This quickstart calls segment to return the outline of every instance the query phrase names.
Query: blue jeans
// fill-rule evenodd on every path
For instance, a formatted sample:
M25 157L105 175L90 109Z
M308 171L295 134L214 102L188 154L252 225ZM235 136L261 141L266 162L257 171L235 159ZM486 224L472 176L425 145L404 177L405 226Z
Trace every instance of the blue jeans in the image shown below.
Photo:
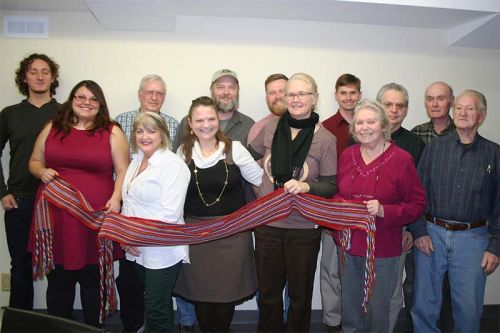
M176 299L178 319L180 325L183 326L192 326L195 324L196 320L196 316L194 304L185 299L182 298L177 296Z
M437 325L439 319L442 297L443 278L446 271L448 272L452 304L452 311L454 323L454 332L480 332L480 319L482 314L486 276L481 265L482 259L488 243L487 226L463 231L449 231L441 227L428 223L427 228L428 233L432 240L435 250L431 257L417 250L415 254L414 301L411 313L415 332L440 332Z
M5 226L8 248L11 259L11 289L9 305L11 307L29 310L33 309L33 299L34 295L31 265L32 256L28 249L28 244L29 234L34 208L34 199L26 199L16 198L18 208L11 209L5 212Z

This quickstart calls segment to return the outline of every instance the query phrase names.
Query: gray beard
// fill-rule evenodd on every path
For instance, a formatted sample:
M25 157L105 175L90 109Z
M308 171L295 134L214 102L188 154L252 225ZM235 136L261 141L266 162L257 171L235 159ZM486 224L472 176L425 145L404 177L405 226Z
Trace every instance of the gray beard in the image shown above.
M238 107L238 99L232 99L231 102L227 103L227 104L220 101L221 100L216 99L216 105L219 112L226 113L235 111Z

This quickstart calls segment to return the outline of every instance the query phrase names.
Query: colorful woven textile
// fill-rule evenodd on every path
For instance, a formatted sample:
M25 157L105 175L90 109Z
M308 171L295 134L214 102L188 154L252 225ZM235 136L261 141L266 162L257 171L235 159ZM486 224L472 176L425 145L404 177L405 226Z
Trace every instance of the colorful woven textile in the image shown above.
M124 216L116 213L105 215L103 210L94 210L88 203L80 192L65 180L58 178L45 186L36 204L35 213L35 250L33 256L33 278L40 278L54 268L52 252L52 227L50 209L50 204L66 210L86 226L99 231L99 262L102 284L101 300L107 299L111 311L117 307L112 265L112 241L131 246L163 246L201 243L222 238L285 218L295 210L312 222L331 229L342 231L342 245L349 249L350 229L359 229L367 232L367 249L363 308L366 309L375 280L374 264L375 228L374 217L367 212L366 206L355 202L330 200L306 194L295 195L287 194L281 189L264 196L229 215L197 224L185 225L169 224L164 222ZM104 304L102 304L101 313L104 318Z

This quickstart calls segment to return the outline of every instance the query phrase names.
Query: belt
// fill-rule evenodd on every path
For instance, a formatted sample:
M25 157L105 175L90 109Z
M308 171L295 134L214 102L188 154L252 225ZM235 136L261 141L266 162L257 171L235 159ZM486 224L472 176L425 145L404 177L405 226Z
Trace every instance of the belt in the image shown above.
M453 231L460 231L467 230L480 227L486 225L486 221L484 220L477 221L469 223L451 223L441 219L434 217L430 214L426 214L425 216L428 222L432 223L438 226L445 228L446 230Z

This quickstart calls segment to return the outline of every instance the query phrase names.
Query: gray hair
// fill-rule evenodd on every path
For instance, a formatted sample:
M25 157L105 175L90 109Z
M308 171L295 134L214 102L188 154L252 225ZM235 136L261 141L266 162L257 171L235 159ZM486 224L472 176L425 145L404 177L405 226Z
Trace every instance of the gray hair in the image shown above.
M151 74L144 76L141 80L139 87L139 91L142 91L144 87L148 82L155 81L159 81L163 87L165 94L167 89L166 84L162 77L156 74Z
M382 104L377 101L370 100L364 99L359 102L354 111L354 116L353 121L349 125L349 131L352 137L357 141L356 134L355 136L354 129L355 125L359 112L364 109L368 109L376 113L378 120L381 125L384 135L384 140L389 140L391 136L390 124L383 107Z
M455 101L459 99L462 96L466 95L470 95L475 96L477 100L476 107L479 111L483 113L487 111L487 102L485 96L480 92L475 90L469 89L467 89L458 96L456 97Z
M382 99L384 94L388 91L390 90L394 90L399 92L402 93L405 101L406 108L409 104L409 97L407 89L403 86L399 84L393 82L384 85L380 88L377 94L376 98L379 103L383 103Z

